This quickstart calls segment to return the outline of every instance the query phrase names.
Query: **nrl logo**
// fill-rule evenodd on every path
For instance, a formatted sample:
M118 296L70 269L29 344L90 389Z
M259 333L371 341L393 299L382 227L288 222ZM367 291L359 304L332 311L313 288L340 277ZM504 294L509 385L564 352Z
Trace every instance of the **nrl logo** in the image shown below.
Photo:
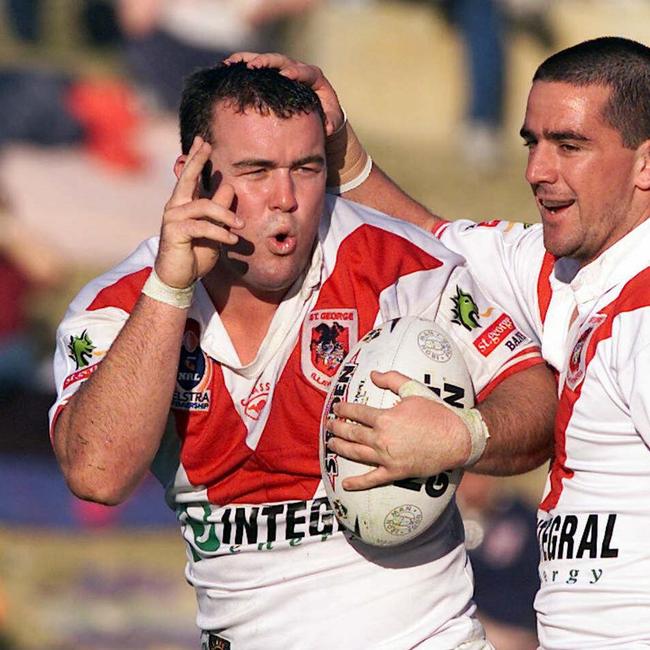
M96 347L88 336L87 330L84 330L80 336L71 335L68 344L69 358L75 361L77 370L88 366L93 352L96 348Z
M479 317L478 306L473 299L471 294L464 292L457 285L457 294L451 298L454 304L452 310L453 318L451 322L462 326L469 331L482 326L478 321Z

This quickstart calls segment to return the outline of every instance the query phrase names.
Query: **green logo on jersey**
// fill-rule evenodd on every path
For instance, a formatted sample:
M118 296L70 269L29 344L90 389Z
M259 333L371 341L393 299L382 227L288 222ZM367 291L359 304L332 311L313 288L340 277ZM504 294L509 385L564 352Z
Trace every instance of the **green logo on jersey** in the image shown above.
M470 331L481 326L478 321L479 316L478 311L478 307L469 293L463 292L457 285L457 294L452 298L454 305L452 312L454 317L451 322L461 325Z
M221 543L217 536L215 524L207 521L211 513L211 509L209 505L203 503L203 522L197 521L190 516L186 507L181 509L181 522L187 523L192 530L194 545L201 551L205 553L211 553L217 551L220 547ZM195 561L200 561L202 558L196 551L190 542L190 547Z
M80 336L71 335L68 345L69 355L70 358L75 361L77 370L85 367L89 365L89 361L92 354L96 347L89 337L85 329Z

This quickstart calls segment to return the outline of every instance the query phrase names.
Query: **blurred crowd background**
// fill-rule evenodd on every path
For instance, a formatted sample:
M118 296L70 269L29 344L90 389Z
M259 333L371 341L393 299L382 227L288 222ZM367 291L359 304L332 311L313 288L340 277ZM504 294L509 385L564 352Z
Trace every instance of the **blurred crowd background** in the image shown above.
M164 505L160 488L148 479L125 506L110 509L79 502L66 491L50 450L46 415L54 394L51 366L55 329L70 299L87 280L127 255L140 240L157 232L162 208L173 186L172 164L179 150L175 111L183 77L196 67L212 64L234 50L282 51L320 65L336 87L349 116L376 161L420 201L448 218L538 220L523 177L525 152L518 139L530 78L537 64L552 51L593 36L616 33L650 43L650 2L644 0L75 0L0 0L0 428L0 650L188 650L197 646L193 593L183 580L184 553L173 514ZM477 602L499 650L535 649L532 596L536 588L534 506L543 484L544 470L506 480L466 476L459 496L477 578Z

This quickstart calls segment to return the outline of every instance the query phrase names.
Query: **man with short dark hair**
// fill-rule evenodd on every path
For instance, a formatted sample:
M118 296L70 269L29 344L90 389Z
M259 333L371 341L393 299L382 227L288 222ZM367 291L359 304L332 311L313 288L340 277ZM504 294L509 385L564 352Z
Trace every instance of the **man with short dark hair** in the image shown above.
M456 288L470 292L488 324L505 313L489 301L456 256L422 230L325 194L325 122L315 93L269 69L251 70L238 64L199 71L189 79L181 107L182 154L174 164L178 182L164 210L160 238L145 241L126 261L86 286L72 303L58 332L55 372L59 395L51 414L53 445L69 486L81 498L111 504L125 500L150 467L166 488L168 501L175 508L187 546L187 578L196 590L204 648L267 648L419 648L480 650L490 648L474 615L471 577L462 540L462 525L453 502L422 537L392 548L369 547L341 529L324 494L318 456L320 420L327 390L342 359L355 342L382 321L411 314L436 320L448 329ZM486 356L477 349L475 331L450 333L463 348L485 420L492 431L489 446L485 424L470 431L464 423L439 440L443 469L488 462L508 447L517 470L533 467L549 456L546 431L555 403L553 382L530 340L513 326L514 352L503 341ZM541 394L547 410L514 406L529 390Z
M555 54L542 63L534 76L521 133L529 152L526 171L541 217L542 227L500 222L441 221L405 195L376 169L348 194L358 201L378 207L428 228L447 246L462 254L493 300L515 294L518 305L512 314L531 337L540 337L544 359L558 372L560 399L555 428L555 455L540 508L538 525L541 587L536 602L541 646L546 650L650 647L647 612L650 607L650 509L647 501L650 485L650 270L650 48L625 38L603 37L578 44ZM382 417L381 426L373 426L377 412L357 405L341 405L331 450L379 466L373 472L347 481L347 487L362 488L403 477L410 458L422 458L426 444L409 444L410 432L431 419L424 400L417 418ZM274 59L287 75L310 81L320 93L334 123L341 116L331 108L335 96L317 68ZM405 378L392 378L390 386L397 391ZM346 417L368 426L361 427L345 422Z

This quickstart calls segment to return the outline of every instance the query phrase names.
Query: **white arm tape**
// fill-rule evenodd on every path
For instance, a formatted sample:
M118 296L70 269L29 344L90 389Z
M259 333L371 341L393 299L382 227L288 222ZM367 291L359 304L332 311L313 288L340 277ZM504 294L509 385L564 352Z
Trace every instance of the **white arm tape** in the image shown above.
M163 282L152 267L151 272L142 289L142 293L155 300L181 309L185 309L189 308L192 302L195 284L193 284L186 288L178 288L172 287Z
M326 192L330 194L339 195L354 189L363 183L368 177L372 169L373 161L357 137L348 121L345 109L341 107L343 115L343 122L336 131L326 138L326 152L328 164L328 174ZM331 182L337 180L336 184Z
M399 390L399 395L401 399L411 396L417 396L422 397L436 401L454 412L463 421L467 428L470 435L470 443L471 447L469 456L462 467L470 467L476 463L482 456L486 448L487 441L490 437L489 431L478 409L474 408L465 408L461 409L450 406L442 400L426 386L419 381L411 379L403 384Z
M364 167L360 173L354 178L349 181L338 186L326 187L326 192L330 194L339 195L354 189L366 181L372 169L373 162L371 156L367 154L367 159Z

